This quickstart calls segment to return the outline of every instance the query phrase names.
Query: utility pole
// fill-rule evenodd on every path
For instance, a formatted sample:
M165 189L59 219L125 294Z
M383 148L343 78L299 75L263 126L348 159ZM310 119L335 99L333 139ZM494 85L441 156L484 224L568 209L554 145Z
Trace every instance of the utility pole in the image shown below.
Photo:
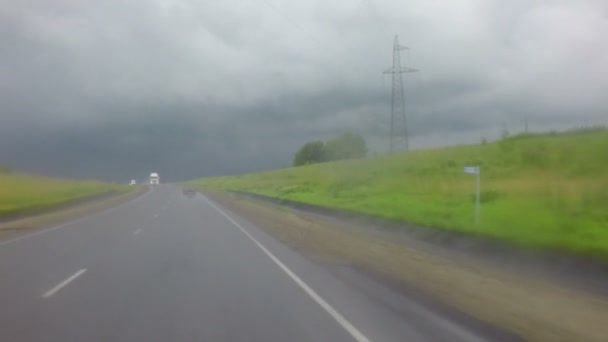
M404 93L402 75L404 73L418 72L419 70L401 66L400 55L400 51L409 49L399 44L398 36L394 36L393 55L393 63L392 67L385 71L384 74L392 74L391 118L390 123L389 154L401 149L408 150L408 134L404 100Z

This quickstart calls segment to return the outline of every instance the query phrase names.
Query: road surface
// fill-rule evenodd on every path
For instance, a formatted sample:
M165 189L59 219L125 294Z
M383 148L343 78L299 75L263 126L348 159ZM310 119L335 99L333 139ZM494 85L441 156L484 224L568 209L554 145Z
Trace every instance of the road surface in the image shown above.
M248 222L214 203L201 194L186 196L178 186L161 185L129 203L68 224L30 232L0 241L0 341L355 341L483 341L497 338L450 320L355 273L350 277L338 277L325 267L312 262L284 246Z

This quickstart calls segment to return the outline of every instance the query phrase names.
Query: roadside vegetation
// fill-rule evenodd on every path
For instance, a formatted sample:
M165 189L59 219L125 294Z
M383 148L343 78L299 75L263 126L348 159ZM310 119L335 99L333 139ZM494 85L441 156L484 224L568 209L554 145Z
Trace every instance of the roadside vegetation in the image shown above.
M498 238L527 247L567 250L588 255L608 257L608 154L608 130L602 126L558 133L524 134L504 138L497 142L422 150L379 157L338 161L251 174L195 180L190 183L208 189L239 191L264 195L322 206L336 208L407 223ZM475 188L475 177L463 172L464 166L481 166L481 219L479 224L474 224Z
M4 167L0 173L0 219L47 210L94 196L112 192L125 192L130 190L131 188L127 186L100 182L96 181L79 181L44 177L13 173L9 168Z

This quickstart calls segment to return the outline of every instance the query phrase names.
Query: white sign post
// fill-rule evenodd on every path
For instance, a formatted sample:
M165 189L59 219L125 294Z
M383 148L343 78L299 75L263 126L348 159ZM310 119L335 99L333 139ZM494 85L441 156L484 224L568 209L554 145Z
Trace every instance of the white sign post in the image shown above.
M464 172L468 174L472 174L476 175L476 194L475 215L475 224L479 224L480 206L480 167L476 166L469 166L464 168Z

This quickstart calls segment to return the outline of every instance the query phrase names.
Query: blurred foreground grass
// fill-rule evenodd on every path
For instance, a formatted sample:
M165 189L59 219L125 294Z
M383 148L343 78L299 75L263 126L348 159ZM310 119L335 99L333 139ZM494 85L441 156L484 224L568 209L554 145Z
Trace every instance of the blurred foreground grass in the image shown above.
M328 207L338 208L389 219L449 230L453 230L498 238L529 247L567 250L588 255L608 257L608 130L600 128L558 133L521 135L486 144L458 146L416 151L388 156L312 165L251 174L194 180L189 184L211 189L241 191L265 195ZM474 176L463 173L463 166L481 166L481 224L474 224Z

